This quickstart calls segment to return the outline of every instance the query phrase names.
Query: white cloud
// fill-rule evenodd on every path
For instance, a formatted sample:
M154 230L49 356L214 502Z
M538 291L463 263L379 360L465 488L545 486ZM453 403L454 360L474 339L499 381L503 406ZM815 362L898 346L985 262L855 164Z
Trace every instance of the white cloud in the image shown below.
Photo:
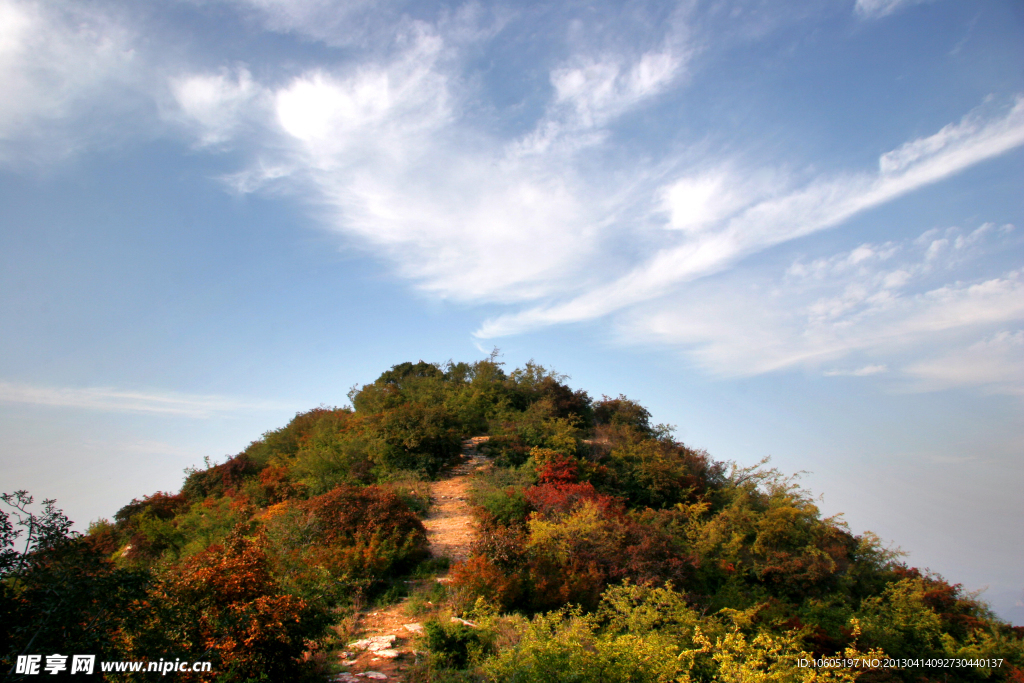
M973 344L911 364L904 370L908 375L919 380L918 390L935 390L964 385L981 385L996 393L1008 393L1024 396L1024 330L1003 330Z
M223 0L224 4L230 4L250 13L268 30L285 33L292 33L331 45L344 46L364 42L377 33L377 28L382 23L381 19L392 18L400 3L386 0Z
M880 18L890 14L905 6L920 4L931 0L856 0L855 7L855 12L865 18Z
M545 115L530 132L509 146L509 153L514 156L523 155L570 154L604 141L607 136L606 127L617 118L655 98L681 77L695 50L680 36L670 34L662 47L638 55L626 56L602 53L596 56L578 56L551 71L550 80L555 95Z
M697 189L701 203L696 220L701 228L696 234L685 230L681 243L662 248L655 256L618 279L565 302L526 310L486 321L475 334L482 339L517 333L548 325L592 319L667 294L682 283L720 272L744 257L781 243L838 225L858 213L890 201L923 186L942 180L972 165L1024 144L1024 97L1018 96L1012 105L1002 113L984 117L973 111L960 123L931 137L913 141L882 157L885 171L874 175L863 173L816 180L798 189L762 197L734 215L729 214L738 204L730 197L728 187L752 184L743 178L713 181L683 179L661 191L670 203L674 187ZM695 217L686 215L683 223L692 224ZM669 206L671 216L667 227L673 227L674 214ZM714 226L708 225L714 217L719 220ZM751 176L768 175L763 170Z
M808 262L799 259L781 274L737 270L691 284L683 291L629 310L614 320L620 341L625 344L654 343L680 349L687 358L714 375L745 376L793 368L821 371L825 376L880 377L911 391L957 386L976 386L1006 394L1024 391L1024 358L1019 347L1022 336L1005 330L1024 324L1024 274L1017 269L994 277L962 277L989 252L1005 247L1007 237L986 224L973 231L958 230L930 231L917 240L861 245L849 251ZM932 246L941 240L953 245L938 258L928 258Z
M215 71L163 68L162 86L140 86L129 34L116 22L52 5L0 0L0 77L28 94L14 104L0 105L0 132L47 131L46 120L73 122L82 103L120 82L161 101L164 118L185 127L200 146L241 149L251 161L222 180L238 193L273 187L301 196L335 232L394 263L397 272L431 295L473 303L525 303L534 307L488 320L476 333L482 339L617 313L637 316L639 336L691 347L697 361L717 371L744 354L743 335L724 341L713 323L679 320L679 311L659 308L672 297L689 296L695 282L727 271L750 254L822 230L1024 143L1024 97L1000 109L993 100L930 136L912 140L879 157L877 172L853 171L800 180L769 166L751 169L695 150L671 151L652 162L619 153L616 125L685 80L699 45L678 12L660 37L599 50L593 40L548 69L550 96L529 130L501 134L480 125L479 83L467 76L465 42L489 36L482 13L469 6L432 24L405 18L373 30L388 32L387 40L340 62L292 72L285 81L257 80L244 64ZM959 313L965 329L1015 318L969 318L993 301L1013 312L1019 283L1011 273L963 284L934 282L911 293L928 273L951 268L969 249L1004 230L988 224L972 233L923 235L917 260L899 259L907 245L867 244L836 259L796 263L775 287L798 301L798 314L756 302L742 314L764 329L765 353L734 365L743 373L801 364L831 362L830 372L860 374L884 365L895 376L901 365L888 359L845 359L885 345L877 339L911 323L945 332L938 305ZM234 4L253 10L266 25L332 44L354 45L336 16L361 18L370 5L352 5L340 13L338 3L316 0L295 3L253 0ZM896 3L860 2L858 12L877 17L895 9ZM744 297L720 303L710 287L706 299L727 310L743 308ZM710 320L712 308L695 311Z
M607 60L591 62L576 66L556 68L551 75L551 81L554 88L556 105L567 105L578 118L579 126L590 127L602 125L611 117L660 92L675 78L684 61L681 57L670 52L649 51L631 64L623 64L617 61Z
M345 69L312 69L275 88L254 83L247 72L184 75L171 82L177 108L171 115L192 125L201 143L220 142L257 121L263 129L252 139L240 136L239 144L258 142L252 165L223 179L237 192L255 191L268 184L296 193L319 207L332 229L395 263L399 273L435 296L474 302L518 302L558 293L594 278L584 268L601 256L601 244L610 218L627 198L610 177L611 191L579 178L576 143L525 152L522 140L557 128L555 138L580 140L665 89L681 62L660 52L645 52L630 58L617 58L603 81L582 67L556 67L551 78L563 88L534 132L514 144L466 125L467 92L456 56L442 35L425 23L410 23L394 44L403 47L384 58L366 60Z
M754 203L757 199L778 191L778 182L774 174L767 173L755 174L743 178L735 171L723 167L716 170L700 172L680 178L662 189L661 210L668 215L668 222L664 227L688 234L698 234L716 226Z
M252 115L252 110L260 106L254 101L264 95L263 89L253 82L251 75L247 69L239 68L233 76L225 70L217 74L194 74L171 79L170 88L176 107L166 115L195 128L201 145L213 145L225 142L236 134L242 120Z
M270 402L256 402L217 396L207 396L173 393L152 393L120 390L112 388L61 388L45 387L0 381L0 403L55 407L78 408L110 412L155 414L195 418L206 418L218 414L258 411L280 411L288 407Z
M0 124L0 162L59 159L74 151L88 139L104 135L103 114L130 109L137 103L125 94L126 88L137 78L136 59L130 31L110 15L101 13L82 3L46 3L23 0L0 0Z
M888 367L883 364L871 364L852 370L828 370L823 373L826 376L843 376L862 377L875 375L888 372Z

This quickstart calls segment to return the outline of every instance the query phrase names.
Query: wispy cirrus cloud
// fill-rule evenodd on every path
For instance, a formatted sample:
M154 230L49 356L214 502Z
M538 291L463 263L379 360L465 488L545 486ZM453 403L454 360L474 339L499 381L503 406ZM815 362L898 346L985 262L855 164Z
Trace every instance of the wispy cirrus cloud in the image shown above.
M916 381L913 387L924 392L966 385L982 386L992 393L1002 393L1024 396L1024 329L1008 330L1004 329L965 347L957 348L912 363L905 368L904 372Z
M855 13L864 18L875 19L887 16L906 6L921 4L932 0L856 0L855 7Z
M37 163L63 159L83 147L115 135L109 128L109 117L131 112L145 101L135 96L143 83L133 30L114 13L82 3L43 2L0 0L0 92L5 93L0 100L0 163Z
M574 56L551 68L552 99L546 111L528 132L509 139L467 122L476 112L471 101L475 95L464 79L462 57L448 33L452 26L414 22L405 24L392 52L345 68L310 70L275 87L252 83L246 72L182 74L173 83L178 108L167 116L187 126L200 141L224 142L225 135L245 129L243 113L262 127L256 136L237 135L236 144L254 149L254 163L225 179L236 191L249 192L276 186L304 197L319 209L329 228L394 263L399 273L433 296L470 302L521 302L563 292L588 278L586 267L602 257L601 247L609 220L624 203L635 200L611 185L619 179L582 178L580 154L606 136L606 128L622 116L663 93L683 70L688 57L683 40L673 32L657 46L628 53Z
M888 372L888 367L884 364L871 364L856 369L848 370L833 369L824 371L823 374L830 377L835 376L840 376L863 377L881 374Z
M878 173L856 173L816 179L800 188L771 193L771 185L746 179L700 175L683 178L662 189L663 207L668 215L667 227L680 231L682 237L621 277L562 303L538 307L488 320L475 332L478 338L493 338L555 324L593 319L670 293L674 287L727 269L743 258L764 249L838 225L858 213L883 204L1024 144L1024 97L1019 96L1002 112L994 115L983 108L929 137L917 139L881 156ZM758 184L768 189L768 196L734 192L730 187L749 188ZM748 176L753 179L773 175L760 170Z
M958 228L928 231L915 240L861 245L849 251L808 261L799 258L783 272L737 270L691 284L684 292L632 309L613 320L622 344L652 343L677 348L692 362L715 376L748 376L798 367L830 377L877 377L908 390L926 390L971 385L1000 393L1021 393L1024 367L1018 346L1024 319L1024 274L1018 269L987 277L964 277L987 254L1006 247L1015 239L1013 226L996 227L988 222L969 232Z
M208 418L213 416L256 411L276 411L289 409L283 404L265 401L255 401L219 396L208 396L168 392L164 393L129 391L106 387L86 388L58 388L0 381L0 403L40 406L59 408L76 408L109 412L150 414L194 418Z
M548 326L609 316L639 317L638 336L692 349L696 361L713 369L717 362L690 323L682 325L664 305L710 277L726 273L753 254L842 224L851 218L1024 144L1024 97L999 105L995 99L932 135L916 138L879 156L877 170L854 169L796 177L782 160L741 161L696 143L652 151L621 132L624 123L686 88L713 36L698 34L704 23L687 5L653 30L593 39L577 16L570 23L579 39L566 40L566 50L536 69L547 77L535 110L513 126L499 125L469 56L503 29L497 12L467 5L436 12L433 20L413 19L395 3L386 4L395 21L374 18L375 3L343 5L325 0L290 3L267 0L227 2L272 30L345 48L346 58L290 66L289 73L237 63L215 68L153 67L133 51L132 32L96 13L77 17L69 6L0 0L0 10L9 19L0 35L0 76L27 96L0 109L0 132L12 139L29 128L53 132L39 121L74 121L85 100L125 82L156 103L162 118L204 151L231 150L249 162L221 178L234 192L281 191L300 197L323 224L351 244L390 262L396 273L430 296L473 304L508 304L524 308L485 320L474 335L484 340ZM886 366L894 376L900 366L887 361L841 362L842 354L873 347L869 339L804 327L806 344L766 323L769 352L747 369L788 367L810 358L830 358L836 374ZM990 295L1013 309L1014 275L1002 272L916 291L917 309L901 296L905 323L945 294L984 309ZM808 304L807 315L827 316L861 304L846 292ZM894 0L860 0L856 11L866 17L884 16L903 4ZM726 339L718 339L723 358L733 354ZM895 283L905 272L886 275Z
M174 105L165 115L195 132L200 146L214 146L228 141L237 135L240 127L251 118L252 112L260 112L259 98L266 97L266 91L253 81L251 74L243 67L232 71L224 69L217 73L192 74L171 78L169 87Z

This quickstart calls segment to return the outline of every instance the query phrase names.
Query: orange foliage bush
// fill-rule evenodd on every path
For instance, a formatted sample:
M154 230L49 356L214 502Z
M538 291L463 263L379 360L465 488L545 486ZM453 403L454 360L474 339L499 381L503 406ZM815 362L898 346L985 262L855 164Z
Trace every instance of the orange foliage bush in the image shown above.
M260 502L268 505L273 505L296 495L298 489L289 479L289 467L282 465L277 466L268 466L259 473L258 480Z
M388 488L377 486L362 487L350 485L340 485L331 491L301 503L298 508L306 514L306 539L312 546L304 552L309 560L321 564L334 575L375 580L409 567L428 556L426 532L422 524L401 498Z
M155 618L141 636L132 639L137 656L151 656L162 645L185 657L213 662L213 671L208 674L196 674L194 680L202 681L259 679L278 680L297 674L304 666L301 656L307 640L321 636L328 622L327 614L311 607L305 600L282 592L270 572L264 532L248 539L239 526L223 545L214 545L192 557L170 572L151 595Z
M498 605L503 610L509 610L519 602L524 590L522 577L516 572L505 571L483 555L476 555L465 561L457 563L450 570L450 586L457 605L464 608L471 607L477 597L484 597Z
M331 491L301 503L300 508L308 513L310 527L315 537L325 543L332 544L356 541L357 536L380 534L387 537L405 538L410 537L422 541L424 552L426 548L426 533L422 524L404 502L391 489L375 485L364 487L349 485L340 485Z

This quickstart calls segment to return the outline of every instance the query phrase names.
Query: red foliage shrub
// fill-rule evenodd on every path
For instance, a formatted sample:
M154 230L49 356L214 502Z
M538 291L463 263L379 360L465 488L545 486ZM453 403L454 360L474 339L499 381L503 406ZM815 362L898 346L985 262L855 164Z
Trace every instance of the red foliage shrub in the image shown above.
M692 576L697 562L695 558L681 551L670 532L660 527L657 520L648 518L659 514L650 510L642 516L624 514L620 508L602 512L604 529L573 539L570 547L560 560L550 553L538 553L530 558L529 573L533 588L533 606L537 609L550 609L567 601L593 609L606 586L628 579L637 585L662 585L668 581L681 587Z
M473 546L474 554L484 556L502 570L511 571L521 569L525 564L527 556L526 552L527 532L521 526L502 526L498 524L486 525L481 529L479 539Z
M450 569L450 586L454 594L456 603L468 608L474 603L477 597L482 597L495 603L505 612L518 603L524 591L523 579L519 573L506 571L491 561L487 556L476 555L465 561L457 563Z
M260 487L260 493L266 504L271 505L282 501L293 496L297 493L297 487L288 479L289 469L286 465L265 467L259 474L258 479Z
M568 513L575 509L581 502L589 500L594 501L605 515L612 515L621 514L624 509L623 502L618 498L597 492L593 485L587 482L580 484L567 483L563 484L545 484L533 486L525 491L525 496L530 505L541 514L545 516Z
M103 556L109 556L119 548L121 544L115 528L111 525L106 525L99 528L90 530L89 534L82 538L92 551Z
M978 603L964 595L962 584L950 584L939 576L925 573L916 568L901 565L894 568L893 572L897 579L911 578L921 580L926 588L922 596L923 602L938 614L949 632L960 638L980 629L984 630L988 627L984 615L979 612Z
M580 471L579 464L576 460L560 454L546 461L537 469L538 484L565 484L576 483L580 481Z
M181 494L190 501L198 501L210 496L234 495L247 478L254 476L261 470L261 466L244 451L219 465L216 465L204 470L193 470L186 479L181 490Z
M658 511L647 511L639 516L632 515L624 521L623 547L620 555L621 573L623 578L629 578L633 583L659 585L670 582L677 586L683 586L692 576L700 560L695 556L682 551L678 546L671 531L661 526Z
M474 559L460 568L458 586L462 592L496 601L509 609L511 600L517 600L515 607L537 610L554 609L571 602L592 610L607 586L628 579L637 584L662 585L668 581L680 587L693 577L699 560L683 548L679 542L674 511L626 512L620 499L597 492L590 483L571 483L573 468L564 461L553 460L541 477L548 482L526 489L526 498L536 511L527 526L498 524L492 516L483 518L480 539L474 546Z

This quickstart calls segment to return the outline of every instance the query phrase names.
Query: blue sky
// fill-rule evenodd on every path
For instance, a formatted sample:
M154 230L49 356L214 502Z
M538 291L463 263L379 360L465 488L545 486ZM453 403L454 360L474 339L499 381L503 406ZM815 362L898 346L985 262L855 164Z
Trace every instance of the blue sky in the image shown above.
M644 403L686 443L745 465L766 457L822 497L821 508L906 550L909 561L979 590L1005 618L1024 624L1024 412L1024 7L1014 1L862 0L843 2L424 3L312 0L236 0L151 3L0 0L0 483L56 499L80 523L110 515L134 496L179 487L184 467L236 452L301 409L344 403L347 390L403 360L474 360L498 346L510 367L534 357L595 395L624 393Z

